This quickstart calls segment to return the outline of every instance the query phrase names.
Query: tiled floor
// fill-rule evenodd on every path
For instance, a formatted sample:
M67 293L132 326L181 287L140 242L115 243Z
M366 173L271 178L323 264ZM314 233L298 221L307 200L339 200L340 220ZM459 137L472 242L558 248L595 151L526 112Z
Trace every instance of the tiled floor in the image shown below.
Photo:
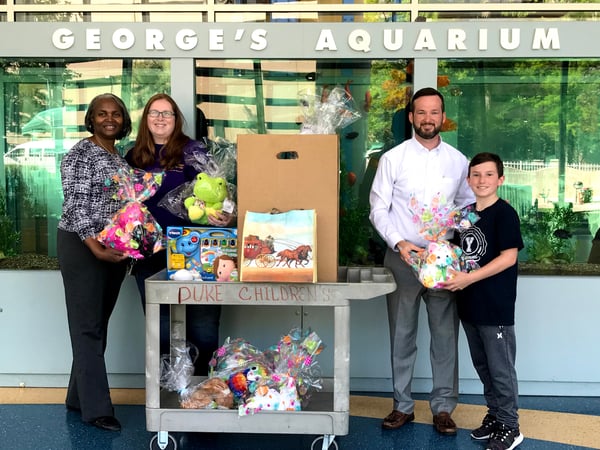
M81 422L79 414L67 411L62 404L64 390L41 389L31 394L23 394L22 389L0 389L0 450L125 450L148 449L155 433L146 432L143 390L113 392L116 414L124 427L120 433L102 431ZM335 441L339 449L354 450L372 449L381 450L484 450L484 443L470 440L469 433L471 428L478 425L485 411L480 396L464 395L453 416L460 428L456 437L438 436L431 424L431 417L425 397L420 395L415 409L416 420L397 431L381 430L381 420L389 411L391 404L389 394L351 393L351 410L349 435L336 437ZM519 448L523 450L556 450L600 448L600 398L548 397L521 397L521 428L526 438ZM267 450L309 450L317 435L257 434L246 435L215 433L171 433L180 449ZM314 448L322 449L319 441ZM32 394L40 400L31 400Z

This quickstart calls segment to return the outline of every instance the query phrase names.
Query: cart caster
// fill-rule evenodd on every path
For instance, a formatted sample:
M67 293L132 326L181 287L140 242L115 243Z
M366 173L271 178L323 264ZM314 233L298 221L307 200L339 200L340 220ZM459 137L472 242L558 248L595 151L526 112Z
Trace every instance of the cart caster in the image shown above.
M150 450L177 450L177 444L173 436L169 435L168 432L164 432L160 431L151 439L149 446Z
M322 442L321 450L327 450L331 449L334 450L338 450L338 446L335 440L335 435L325 435L317 437L312 443L311 446L311 450L316 450L319 448L314 445L321 441Z

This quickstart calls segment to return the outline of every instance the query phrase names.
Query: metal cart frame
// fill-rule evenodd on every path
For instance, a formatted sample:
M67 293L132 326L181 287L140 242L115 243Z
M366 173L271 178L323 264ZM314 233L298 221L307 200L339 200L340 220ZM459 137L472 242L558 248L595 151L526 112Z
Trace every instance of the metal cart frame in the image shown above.
M167 432L212 432L310 434L323 435L322 450L326 450L334 443L335 435L348 435L349 422L350 344L350 300L371 299L395 290L396 285L389 269L373 267L339 267L337 283L217 283L168 281L164 270L146 280L146 423L148 431L157 432L149 447L164 450L170 443L173 450L178 446ZM178 320L185 321L185 305L219 304L224 305L321 306L334 308L334 358L333 379L324 380L324 391L313 394L310 404L301 411L261 411L254 415L239 417L237 410L197 410L180 408L177 393L160 391L160 304L171 304L171 322ZM322 438L318 437L313 443L313 447Z

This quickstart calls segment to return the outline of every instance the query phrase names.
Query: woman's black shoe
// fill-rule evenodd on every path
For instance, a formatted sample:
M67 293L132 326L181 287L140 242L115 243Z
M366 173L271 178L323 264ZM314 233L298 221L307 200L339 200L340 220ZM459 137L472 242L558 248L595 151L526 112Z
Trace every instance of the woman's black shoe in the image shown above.
M97 418L90 422L94 426L101 429L109 431L121 431L121 425L117 419L112 416L103 416L98 418Z

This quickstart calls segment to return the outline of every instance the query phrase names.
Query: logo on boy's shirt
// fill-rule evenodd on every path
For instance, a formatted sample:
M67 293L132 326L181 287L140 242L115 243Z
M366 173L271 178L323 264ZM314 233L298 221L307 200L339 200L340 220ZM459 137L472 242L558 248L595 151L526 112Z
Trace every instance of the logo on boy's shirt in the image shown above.
M479 267L479 262L484 254L486 253L487 247L487 243L484 235L480 229L475 225L460 233L461 247L463 251L463 257L467 266L472 270Z

